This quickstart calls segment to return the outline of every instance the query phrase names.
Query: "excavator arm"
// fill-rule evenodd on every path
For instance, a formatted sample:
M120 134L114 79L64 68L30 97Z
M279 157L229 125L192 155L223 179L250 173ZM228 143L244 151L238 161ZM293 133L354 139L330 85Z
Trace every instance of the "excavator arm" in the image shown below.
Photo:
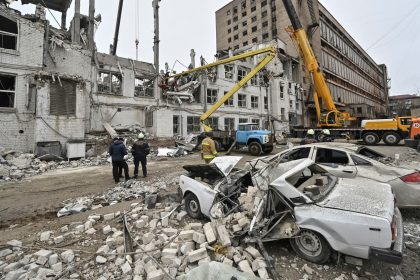
M204 122L216 111L230 98L236 93L250 80L257 75L259 71L263 69L276 55L277 52L275 47L270 46L262 49L250 51L237 55L224 59L199 67L189 70L183 72L172 76L167 78L176 78L190 74L208 69L220 65L226 64L235 61L258 55L265 54L264 58L260 60L256 67L251 70L245 77L236 84L219 100L214 104L204 113L200 117L200 121L205 131L208 132L213 129Z
M314 85L314 99L318 122L319 127L329 126L332 127L339 127L344 126L344 121L351 120L355 120L346 112L340 112L336 107L330 91L326 82L322 71L320 68L309 41L305 30L302 26L291 0L283 0L283 3L292 24L291 33L293 38L297 43L307 70L311 74ZM320 98L323 106L327 112L323 112L319 100Z

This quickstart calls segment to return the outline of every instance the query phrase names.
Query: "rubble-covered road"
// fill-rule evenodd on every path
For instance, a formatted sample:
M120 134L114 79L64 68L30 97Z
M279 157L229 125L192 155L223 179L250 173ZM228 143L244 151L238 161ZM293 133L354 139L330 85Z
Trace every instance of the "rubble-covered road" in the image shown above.
M0 219L1 223L0 244L3 245L13 240L11 249L0 248L0 279L12 271L19 272L4 279L18 279L22 275L41 278L45 275L55 275L56 279L161 279L165 275L159 266L167 267L169 275L187 271L210 257L214 260L253 270L257 276L264 272L264 264L252 249L237 247L232 251L224 252L225 257L211 251L202 249L208 237L203 227L208 221L191 220L182 209L178 209L167 219L160 219L179 204L169 196L158 203L156 209L148 210L142 199L134 199L124 192L129 201L117 198L119 190L112 182L110 166L96 166L55 170L17 182L12 182L0 185ZM273 258L277 269L283 279L336 279L340 280L363 279L420 279L420 210L403 210L405 233L405 257L400 267L379 262L365 261L361 264L356 258L345 261L343 257L324 266L309 263L297 257L286 241L267 243L266 249ZM186 157L170 158L160 161L149 161L149 178L140 178L140 186L156 186L163 198L168 194L177 194L176 180L183 172L182 165L202 162L198 155L191 155ZM63 201L81 197L88 197L95 201L94 204L102 203L103 207L66 217L57 218L57 212L62 206ZM126 212L128 227L135 242L140 245L134 247L137 251L132 260L123 254L123 225L120 218L114 216ZM377 150L390 156L399 153L404 159L419 160L420 155L411 153L401 147L387 147L377 146ZM151 258L138 250L151 251L152 256L159 260L159 264L149 262ZM252 157L241 153L244 157L239 166ZM20 243L31 248L19 248Z

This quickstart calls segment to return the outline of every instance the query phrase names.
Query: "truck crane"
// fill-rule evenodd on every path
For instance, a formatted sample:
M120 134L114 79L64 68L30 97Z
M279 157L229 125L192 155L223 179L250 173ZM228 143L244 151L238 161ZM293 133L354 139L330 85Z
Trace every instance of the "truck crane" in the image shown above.
M221 65L259 55L265 55L252 70L229 90L223 97L214 104L204 113L200 117L200 122L205 132L213 131L206 121L215 112L230 98L236 93L249 81L255 76L276 56L277 52L275 47L271 46L260 49L249 51L224 59L192 69L170 76L166 77L160 87L164 90L168 89L170 80L175 80L181 77L212 68ZM271 131L258 129L257 125L250 123L239 124L238 129L233 136L229 131L220 131L218 130L213 132L217 150L221 150L222 148L229 149L235 147L239 148L247 146L251 155L260 155L262 152L269 153L273 150L273 139ZM201 134L198 138L198 145L204 137Z
M291 0L283 0L283 3L292 25L290 31L293 38L297 44L307 70L312 76L314 87L314 100L317 116L317 126L323 128L345 127L345 121L351 121L356 120L355 118L350 116L349 112L341 112L336 107L327 84L324 77L323 71L321 70L312 48L310 44L305 30L302 26ZM326 108L321 108L322 106ZM321 98L322 104L320 101Z

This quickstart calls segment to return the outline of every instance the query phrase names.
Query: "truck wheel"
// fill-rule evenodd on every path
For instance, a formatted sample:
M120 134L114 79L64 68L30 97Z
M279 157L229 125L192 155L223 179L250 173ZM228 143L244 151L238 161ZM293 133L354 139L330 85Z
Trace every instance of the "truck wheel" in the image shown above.
M253 142L251 143L250 143L249 147L249 151L251 154L251 155L255 156L259 156L261 154L262 150L262 149L261 145L257 142Z
M190 217L197 219L200 219L202 216L200 204L197 197L192 193L188 193L185 197L184 199L184 203L186 211Z
M369 145L374 145L378 143L379 143L380 139L378 135L376 133L372 132L364 133L362 137L364 142Z
M391 145L398 145L401 140L401 136L398 133L394 132L388 132L383 135L382 140L386 143L384 144Z
M315 136L315 140L318 142L323 142L323 138L324 138L322 133L317 133Z
M323 236L316 232L309 230L301 230L298 236L289 240L293 249L300 257L313 263L322 264L328 261L331 255L331 248L330 246Z

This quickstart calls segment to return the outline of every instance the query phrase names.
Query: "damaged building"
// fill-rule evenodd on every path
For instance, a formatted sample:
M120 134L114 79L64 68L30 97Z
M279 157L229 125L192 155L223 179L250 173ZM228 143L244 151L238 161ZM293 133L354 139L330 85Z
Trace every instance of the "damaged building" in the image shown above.
M100 16L94 17L94 1L90 1L90 16L80 15L80 0L76 6L75 16L67 30L65 26L67 9L72 1L25 1L21 4L36 4L35 14L23 15L0 0L0 125L2 133L0 137L1 146L23 152L36 152L48 145L59 145L59 152L64 152L67 143L84 142L91 133L102 132L107 124L117 129L126 129L134 125L143 128L152 135L156 133L156 125L153 121L153 107L156 103L153 88L153 81L157 74L152 64L114 56L97 52L94 39L94 31L100 23ZM62 12L62 29L53 28L45 18L46 8Z

